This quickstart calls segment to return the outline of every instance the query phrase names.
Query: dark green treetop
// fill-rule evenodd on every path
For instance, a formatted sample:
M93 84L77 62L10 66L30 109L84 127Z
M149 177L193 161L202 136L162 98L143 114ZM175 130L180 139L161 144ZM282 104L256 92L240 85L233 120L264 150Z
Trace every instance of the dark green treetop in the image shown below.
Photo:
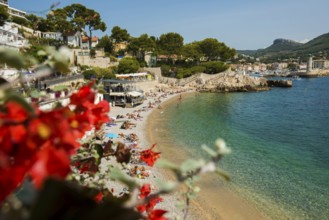
M125 42L125 41L129 41L130 37L130 36L127 30L125 29L123 29L118 26L114 26L111 31L112 32L111 36L110 36L112 40L116 43Z
M181 48L183 47L184 43L184 39L180 34L172 32L164 34L161 35L157 44L158 48L160 52L168 55L172 55L176 54L176 55L180 54Z

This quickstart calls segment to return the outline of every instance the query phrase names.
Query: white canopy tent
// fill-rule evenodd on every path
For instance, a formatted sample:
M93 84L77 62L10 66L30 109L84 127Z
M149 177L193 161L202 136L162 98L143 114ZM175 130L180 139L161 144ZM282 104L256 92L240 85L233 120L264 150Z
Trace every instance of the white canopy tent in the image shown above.
M124 78L129 78L134 80L135 79L146 79L146 78L148 74L145 72L141 72L143 73L136 73L120 74L116 74L116 78L120 79L121 77L121 79Z

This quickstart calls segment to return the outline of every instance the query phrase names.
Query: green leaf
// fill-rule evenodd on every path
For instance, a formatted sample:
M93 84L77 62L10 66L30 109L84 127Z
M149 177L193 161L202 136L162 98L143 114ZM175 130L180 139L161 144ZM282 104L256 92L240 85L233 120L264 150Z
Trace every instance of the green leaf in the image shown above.
M163 192L169 193L175 190L177 186L177 183L172 181L162 181L158 180L157 183L160 191L165 191Z
M47 56L48 54L43 50L39 50L37 53L38 56Z
M231 149L227 147L227 146L224 140L219 138L220 139L217 139L215 143L215 147L217 148L217 152L221 155L223 155L231 153Z
M115 167L111 169L110 170L110 178L113 180L117 180L123 183L129 187L130 189L135 187L137 184L134 179L129 176L121 171L119 168Z
M63 48L60 48L60 52L57 52L55 48L53 47L48 47L44 49L46 50L46 52L50 55L51 59L47 62L51 67L60 72L69 72L69 59L68 55L63 52L67 49Z
M225 180L229 181L230 180L230 176L224 171L218 168L217 168L215 172L225 179Z
M188 193L187 196L189 199L195 199L197 197L197 193L191 192L193 193Z
M195 171L200 168L205 164L204 160L197 160L189 159L185 161L184 161L181 166L180 168L181 172L185 173L191 171Z
M181 210L185 208L185 203L182 201L178 201L180 202L177 202L175 206L176 206L177 209Z
M66 73L70 71L69 67L68 66L69 63L66 61L56 61L55 63L54 61L54 65L53 68L58 71L61 72L62 72Z
M2 63L7 64L7 65L17 69L23 69L25 66L26 68L26 61L24 56L16 51L10 49L2 48L0 50L0 63Z
M179 166L178 166L175 164L167 160L163 159L159 159L156 164L156 167L167 169L173 170L174 171L179 170Z
M93 147L92 147L94 151L94 157L97 159L99 159L103 157L103 151L104 151L101 144L93 144Z
M201 191L200 187L196 186L193 188L193 192L198 193Z
M202 145L201 148L205 151L212 157L216 157L217 155L216 151L213 150L206 145Z

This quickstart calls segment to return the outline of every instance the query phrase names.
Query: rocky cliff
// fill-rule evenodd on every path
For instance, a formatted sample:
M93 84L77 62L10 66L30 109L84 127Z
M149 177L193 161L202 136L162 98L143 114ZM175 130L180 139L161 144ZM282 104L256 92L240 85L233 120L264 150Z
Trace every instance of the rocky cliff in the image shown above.
M267 85L267 79L258 77L253 77L246 75L239 74L234 72L228 71L229 72L220 73L215 75L211 75L201 74L192 81L188 85L195 87L197 91L204 92L237 92L258 91L269 90L269 87Z

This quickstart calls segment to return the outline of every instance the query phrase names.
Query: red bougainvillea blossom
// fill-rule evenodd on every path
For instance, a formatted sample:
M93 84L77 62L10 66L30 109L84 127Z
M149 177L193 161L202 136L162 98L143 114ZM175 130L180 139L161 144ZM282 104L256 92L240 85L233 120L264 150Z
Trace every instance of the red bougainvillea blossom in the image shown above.
M86 131L90 130L93 126L97 129L104 123L109 121L108 115L109 107L108 102L104 101L94 104L95 94L91 88L92 84L83 87L76 93L71 96L69 105L65 107L57 108L51 111L41 111L38 107L32 106L33 111L27 110L20 104L13 100L9 100L0 107L0 202L4 200L11 192L19 186L26 175L29 174L36 186L41 186L45 178L49 176L60 178L65 178L70 171L69 158L77 149L81 145L76 141L83 136Z
M144 184L140 189L139 197L142 199L143 199L148 196L151 192L151 185L149 184Z
M154 208L158 203L163 201L163 199L161 197L157 196L148 201L146 204L139 205L135 208L141 213L142 213L146 212L148 220L166 220L166 218L162 216L168 211L162 210L154 210ZM151 185L149 184L144 184L140 189L139 197L140 199L144 199L151 194Z
M146 163L147 165L152 166L153 166L158 158L160 158L160 152L155 152L151 150L155 147L155 144L153 144L151 148L140 152L140 159Z
M98 203L102 201L103 197L103 196L102 192L99 192L94 198L97 203L98 201Z
M159 209L155 210L154 210L149 213L147 217L148 219L149 220L166 220L168 219L163 216L166 212L167 214L167 211Z
M149 212L153 210L156 204L158 204L158 203L163 201L164 200L160 197L156 197L151 199L150 200L150 201L145 204L140 205L136 207L138 211L142 213L145 212L145 211L149 213Z

